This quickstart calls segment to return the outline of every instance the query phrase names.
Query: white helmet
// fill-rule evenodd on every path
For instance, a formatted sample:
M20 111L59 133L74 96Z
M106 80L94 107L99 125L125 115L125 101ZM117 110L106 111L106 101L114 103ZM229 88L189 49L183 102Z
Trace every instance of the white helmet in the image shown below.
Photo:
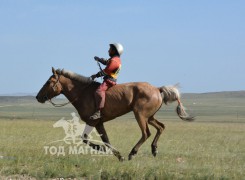
M116 49L119 55L121 55L123 52L123 46L119 43L114 43L110 44L110 46L114 46Z

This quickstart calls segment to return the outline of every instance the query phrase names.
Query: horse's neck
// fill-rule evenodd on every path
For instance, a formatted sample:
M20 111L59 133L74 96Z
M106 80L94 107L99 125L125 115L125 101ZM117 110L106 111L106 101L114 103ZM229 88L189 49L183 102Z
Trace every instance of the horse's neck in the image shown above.
M76 99L74 98L78 98L82 89L87 85L85 84L83 84L78 82L74 80L69 79L63 76L62 77L60 81L62 85L62 92L70 102L72 102Z
M93 95L94 91L90 88L92 88L94 87L89 85L91 84L87 83L83 83L73 80L63 77L61 79L62 89L63 87L63 92L62 92L65 97L70 101L77 110L79 113L79 108L81 108L81 105L85 105L89 103L90 102L84 102L87 101L83 99L87 99L83 97L86 96L88 96L91 92Z

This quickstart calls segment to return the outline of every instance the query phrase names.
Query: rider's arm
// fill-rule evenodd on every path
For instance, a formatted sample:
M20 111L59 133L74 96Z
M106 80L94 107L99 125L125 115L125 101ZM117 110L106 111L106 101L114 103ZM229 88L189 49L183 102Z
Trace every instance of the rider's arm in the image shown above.
M105 69L98 72L97 74L93 75L93 76L97 78L100 77L112 74L113 73L118 70L119 67L120 69L121 64L119 60L119 62L114 59L110 59L106 61L107 64L105 65L107 65Z
M109 75L113 73L115 73L115 70L116 72L121 65L120 64L120 63L115 60L108 60L107 63L107 65L105 69L103 70L102 70L96 74L96 77L99 77Z
M100 71L96 74L97 79L99 77L100 77L108 75L102 70Z
M104 65L107 65L108 61L107 59L102 58L101 57L98 61Z
M106 75L109 75L116 72L120 67L121 65L120 61L114 60L116 59L110 59L112 60L108 61L108 63L106 67L103 71Z
M99 62L103 64L103 65L107 65L108 61L107 59L97 57L96 55L94 58L94 59Z

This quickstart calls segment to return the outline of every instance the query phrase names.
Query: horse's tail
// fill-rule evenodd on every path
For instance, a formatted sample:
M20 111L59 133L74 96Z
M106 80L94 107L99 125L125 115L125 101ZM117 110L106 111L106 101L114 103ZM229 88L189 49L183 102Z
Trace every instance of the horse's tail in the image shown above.
M189 115L185 110L185 108L182 104L180 100L180 94L178 89L178 85L173 85L175 86L163 86L159 88L160 93L162 94L163 102L166 104L176 101L178 102L178 107L177 105L176 111L178 115L182 120L189 121L193 121L195 119L194 117Z

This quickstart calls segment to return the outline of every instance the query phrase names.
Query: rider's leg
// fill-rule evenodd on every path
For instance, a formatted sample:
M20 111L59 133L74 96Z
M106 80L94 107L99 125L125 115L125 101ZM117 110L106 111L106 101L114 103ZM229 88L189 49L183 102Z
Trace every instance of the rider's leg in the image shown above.
M95 93L96 108L96 112L91 116L90 117L91 120L96 120L100 118L101 118L101 114L100 110L104 107L105 101L105 92L109 87L108 83L105 80L98 88Z

